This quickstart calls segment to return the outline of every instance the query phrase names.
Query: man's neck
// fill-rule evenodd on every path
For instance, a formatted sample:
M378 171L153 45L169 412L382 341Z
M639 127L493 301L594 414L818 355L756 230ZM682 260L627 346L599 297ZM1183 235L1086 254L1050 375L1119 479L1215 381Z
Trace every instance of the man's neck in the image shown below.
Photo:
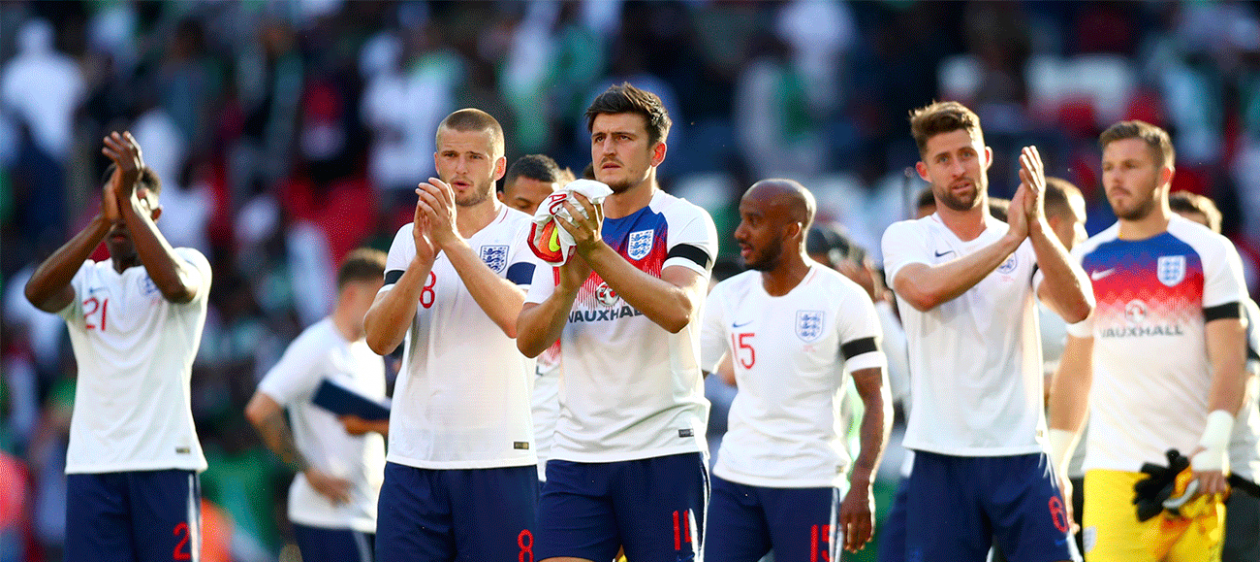
M620 193L615 193L606 198L603 205L605 218L621 218L631 215L649 204L659 188L656 183L655 176L655 170L652 170L644 181Z
M468 239L492 222L498 215L500 211L500 204L496 197L489 197L484 201L472 206L457 206L456 211L456 227L461 237Z
M331 319L338 333L349 342L355 342L364 337L364 330L362 326L361 316L357 322L349 307L345 306L340 301L331 316Z
M948 228L961 240L965 242L973 240L982 234L986 227L985 217L988 212L987 196L981 196L978 205L966 211L956 211L938 203L937 208L937 215L943 224Z
M120 274L133 267L141 266L142 264L137 255L129 259L118 259L111 256L111 261L116 272Z
M810 268L803 251L799 250L795 253L784 254L775 268L761 273L763 289L771 296L777 297L785 295L798 286L808 273Z
M1172 213L1166 201L1157 202L1152 211L1140 219L1134 220L1119 219L1119 226L1118 238L1124 240L1144 240L1166 232L1172 217Z

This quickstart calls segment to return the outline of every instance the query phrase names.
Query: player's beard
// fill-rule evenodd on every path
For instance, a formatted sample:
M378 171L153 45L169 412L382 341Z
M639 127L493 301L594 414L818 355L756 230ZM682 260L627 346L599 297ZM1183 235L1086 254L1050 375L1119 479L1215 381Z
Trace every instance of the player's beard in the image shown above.
M1113 212L1119 219L1132 222L1140 221L1150 215L1156 209L1156 201L1155 190L1151 190L1146 199L1139 202L1132 195L1132 190L1129 198L1133 203L1131 207L1127 209L1117 208L1116 204L1112 203Z
M970 191L960 196L956 196L953 191L952 187L948 186L942 189L938 189L935 194L939 202L950 209L956 211L968 211L978 206L980 200L981 188L979 182L972 182Z
M472 207L482 203L489 198L493 187L493 182L488 182L485 184L474 184L474 189L468 190L461 196L456 193L455 202L458 207Z
M770 271L776 268L781 259L783 251L783 246L781 243L765 247L760 251L754 251L747 260L746 265L749 269L761 272L765 272Z

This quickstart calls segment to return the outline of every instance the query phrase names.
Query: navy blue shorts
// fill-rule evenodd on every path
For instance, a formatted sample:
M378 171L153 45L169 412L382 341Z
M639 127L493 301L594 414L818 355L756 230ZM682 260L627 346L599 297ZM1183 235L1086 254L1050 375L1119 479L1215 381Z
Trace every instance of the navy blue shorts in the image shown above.
M812 562L839 560L840 544L836 525L842 493L838 488L773 488L749 486L728 481L714 476L706 534L705 557L709 562L756 562L773 548L776 560Z
M374 562L374 542L375 534L356 531L344 528L330 528L311 526L293 523L294 534L303 562Z
M906 562L923 562L945 560L963 562L984 562L994 541L1010 560L1025 562L1049 562L1079 559L1070 532L1070 523L1057 481L1046 453L995 457L960 457L917 451L909 484L906 508Z
M537 488L537 469L535 465L502 468L437 470L416 468L387 462L379 498L375 556L381 562L409 562L414 560L505 561L533 562Z
M70 474L67 478L67 495L65 557L66 562L94 561L109 562L147 562L196 561L200 559L200 487L197 473L186 470L163 470L159 471L138 471L92 474Z
M540 498L537 560L555 557L574 557L601 562L613 559L622 546L629 561L684 561L702 559L704 521L709 492L708 467L701 453L684 454L608 463L581 463L552 459L547 465L547 483Z
M909 477L900 479L894 498L880 532L880 537L878 553L878 562L905 562L906 546L906 506L908 499Z

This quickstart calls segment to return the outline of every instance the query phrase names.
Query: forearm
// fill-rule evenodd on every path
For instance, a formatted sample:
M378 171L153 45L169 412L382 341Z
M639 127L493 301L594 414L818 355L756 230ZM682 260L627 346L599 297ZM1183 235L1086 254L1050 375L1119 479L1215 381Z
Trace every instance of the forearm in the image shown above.
M1069 335L1059 366L1052 379L1049 403L1049 427L1053 430L1064 430L1075 434L1079 433L1087 413L1092 383L1092 338L1080 338Z
M1037 258L1038 266L1044 276L1039 293L1043 301L1068 323L1079 322L1089 316L1093 307L1092 290L1085 272L1076 264L1048 225L1043 220L1033 223L1030 227L1030 239Z
M150 211L134 193L121 208L122 217L131 235L138 255L148 274L168 302L185 303L195 298L200 289L199 284L189 265L176 255L173 249L157 228L150 215Z
M1244 399L1246 382L1246 332L1241 320L1233 318L1224 318L1208 322L1205 328L1207 338L1207 349L1212 368L1212 380L1208 398L1208 412L1222 410L1234 415L1240 410Z
M668 281L648 274L633 266L606 244L602 244L583 257L593 270L628 304L671 333L676 333L681 330L691 321L694 311L698 308L702 298L693 296L692 292Z
M523 355L533 358L539 355L559 339L568 320L568 315L571 309L577 291L565 291L560 287L556 287L556 292L541 303L531 303L523 306L517 322L517 346Z
M866 482L870 482L880 463L890 435L892 424L892 405L888 387L882 369L862 369L853 375L856 385L865 408L860 428L860 452L854 464L853 477L858 478L867 477Z
M390 290L377 295L364 318L364 331L366 340L370 348L379 355L386 355L394 351L403 340L415 316L420 294L430 273L432 264L424 264L414 258L403 274Z
M920 311L926 311L960 296L980 282L1017 250L1023 239L1008 235L976 252L944 264L929 266L921 264L913 264L901 269L894 281L894 288L899 295Z
M442 248L468 290L480 307L509 338L517 338L517 321L520 314L525 295L523 291L513 283L495 274L472 250L463 239Z
M102 215L97 214L88 225L41 263L31 276L25 287L25 296L35 307L48 312L55 312L70 304L74 297L74 292L70 285L74 276L108 233L111 225Z
M294 438L285 417L283 410L276 410L256 420L252 420L257 430L267 446L273 452L288 466L297 472L304 472L310 465L297 448Z

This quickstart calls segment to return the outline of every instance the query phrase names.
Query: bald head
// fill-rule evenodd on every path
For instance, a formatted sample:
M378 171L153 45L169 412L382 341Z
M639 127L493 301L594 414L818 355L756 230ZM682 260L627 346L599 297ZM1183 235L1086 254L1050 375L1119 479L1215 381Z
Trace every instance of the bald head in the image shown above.
M767 211L773 209L789 222L800 222L803 231L808 229L812 224L816 210L815 196L800 184L792 179L764 179L754 184L743 196L743 200L755 203L763 207Z
M758 182L748 189L741 200L739 208L741 222L734 235L741 246L741 255L748 267L761 271L772 271L794 261L799 261L804 254L806 233L813 220L816 206L813 195L796 181L785 179L766 179Z

